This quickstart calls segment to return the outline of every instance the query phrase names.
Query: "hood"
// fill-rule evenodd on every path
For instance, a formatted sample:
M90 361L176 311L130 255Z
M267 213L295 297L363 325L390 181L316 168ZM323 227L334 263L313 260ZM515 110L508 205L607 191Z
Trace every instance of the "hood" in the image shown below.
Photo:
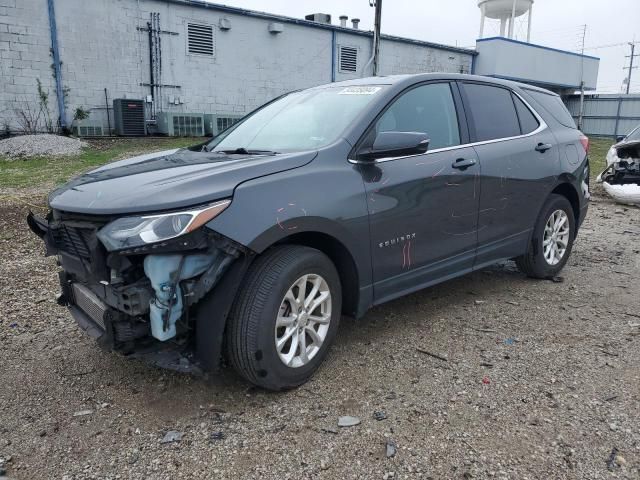
M613 156L615 153L615 160L622 159L633 160L637 161L640 157L640 140L626 140L613 145L613 146L607 156L608 164L609 162L609 153Z
M210 152L198 152L183 149L166 151L131 158L106 165L75 178L49 194L49 206L57 210L79 213L102 215L159 211L191 206L232 196L235 187L245 181L303 166L313 160L317 152L309 152L267 155L229 155Z

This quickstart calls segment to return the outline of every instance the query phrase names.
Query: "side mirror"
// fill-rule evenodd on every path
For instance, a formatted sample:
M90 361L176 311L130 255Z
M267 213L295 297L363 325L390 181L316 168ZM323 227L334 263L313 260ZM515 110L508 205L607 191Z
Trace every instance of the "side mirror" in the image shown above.
M616 143L622 142L626 137L624 136L618 135L620 136L616 136Z
M405 156L421 154L427 152L430 141L426 133L416 132L402 132L391 131L387 132L379 132L376 137L372 147L364 149L359 153L359 158L366 160L374 160L378 158L398 156Z

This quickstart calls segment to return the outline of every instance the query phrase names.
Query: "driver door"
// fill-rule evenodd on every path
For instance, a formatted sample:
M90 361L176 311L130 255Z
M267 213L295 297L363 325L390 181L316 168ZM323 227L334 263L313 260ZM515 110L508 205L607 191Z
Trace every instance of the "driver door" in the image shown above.
M457 85L447 82L423 84L410 88L390 103L365 136L359 151L374 143L377 133L392 131L426 133L430 140L427 153L407 156L381 158L359 162L365 184L369 214L375 303L380 303L419 289L436 282L471 270L475 256L479 200L479 165L473 148L461 146L469 140Z

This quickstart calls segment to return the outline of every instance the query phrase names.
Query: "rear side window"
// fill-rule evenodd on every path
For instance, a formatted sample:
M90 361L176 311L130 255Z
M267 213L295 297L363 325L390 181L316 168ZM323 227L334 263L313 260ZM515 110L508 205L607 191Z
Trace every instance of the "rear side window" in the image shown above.
M539 126L539 122L533 114L520 98L513 94L513 99L516 109L520 123L521 133L526 134L530 133L536 130Z
M456 110L449 83L439 83L423 85L412 89L400 96L377 121L375 128L376 133L388 131L419 132L427 134L430 140L429 148L434 149L460 145L460 137Z
M560 123L565 126L576 129L577 127L574 120L559 96L554 94L541 92L528 89L525 89L529 95L542 105L542 107Z
M512 137L520 135L520 127L514 104L509 90L503 88L485 85L465 83L464 88L471 112L470 113L476 131L476 141L482 141Z

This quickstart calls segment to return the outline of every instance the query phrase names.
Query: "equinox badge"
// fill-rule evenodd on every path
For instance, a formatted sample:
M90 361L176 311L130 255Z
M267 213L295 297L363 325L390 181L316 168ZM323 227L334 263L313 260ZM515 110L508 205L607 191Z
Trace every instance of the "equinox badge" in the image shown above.
M412 233L410 234L404 235L393 239L382 242L379 243L379 247L382 248L396 245L397 244L401 244L412 239L416 239L416 233Z

